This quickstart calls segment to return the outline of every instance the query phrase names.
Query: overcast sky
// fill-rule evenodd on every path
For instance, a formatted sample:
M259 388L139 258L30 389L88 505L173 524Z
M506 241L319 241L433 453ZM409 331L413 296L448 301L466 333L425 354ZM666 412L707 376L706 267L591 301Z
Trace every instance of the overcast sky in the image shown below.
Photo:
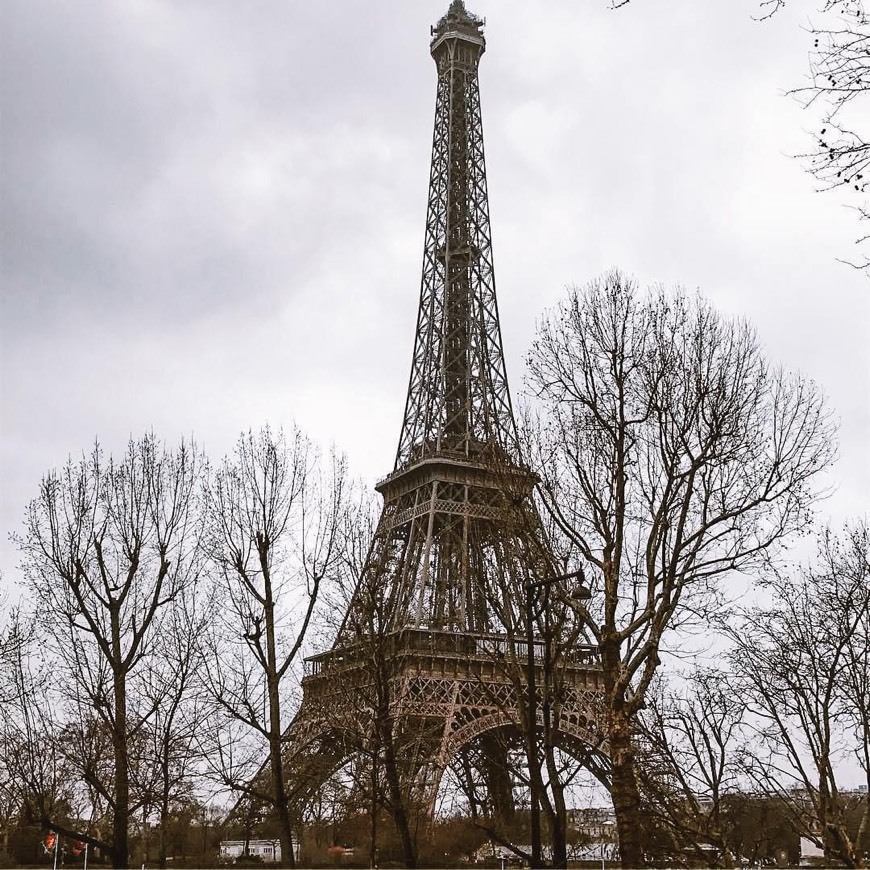
M418 298L436 73L428 52L429 26L446 10L448 0L257 0L139 0L63 3L5 0L0 5L2 73L2 498L0 568L14 582L17 557L5 534L17 528L42 475L99 439L109 451L150 429L171 443L192 433L217 460L243 428L296 421L316 439L347 451L354 471L372 481L391 471L404 403ZM602 0L469 0L469 8L486 18L487 47L480 74L498 294L512 391L523 388L523 358L540 312L558 300L566 288L616 266L644 281L697 287L722 310L754 321L770 357L821 382L841 422L841 458L829 481L838 489L821 511L836 523L867 511L870 284L834 258L848 256L859 227L837 196L814 193L812 180L789 155L807 148L818 119L782 93L805 79L813 0L795 0L769 23L755 23L756 0L637 0L616 13Z

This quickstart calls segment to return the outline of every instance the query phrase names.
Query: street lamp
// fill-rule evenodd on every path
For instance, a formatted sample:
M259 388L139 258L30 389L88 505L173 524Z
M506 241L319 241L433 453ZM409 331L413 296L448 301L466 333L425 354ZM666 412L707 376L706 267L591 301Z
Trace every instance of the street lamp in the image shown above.
M549 590L551 586L575 579L581 581L570 591L570 597L576 600L589 600L592 596L591 592L582 582L585 578L582 568L576 571L535 581L528 581L525 585L525 608L527 643L527 699L529 723L530 765L529 775L530 801L531 866L534 870L543 866L542 857L540 811L541 790L540 773L540 759L537 720L537 693L534 648L534 621L536 616L544 615L543 682L543 715L545 731L549 731L549 689L550 647L549 612ZM538 594L542 589L544 593L541 612L535 612L538 601Z

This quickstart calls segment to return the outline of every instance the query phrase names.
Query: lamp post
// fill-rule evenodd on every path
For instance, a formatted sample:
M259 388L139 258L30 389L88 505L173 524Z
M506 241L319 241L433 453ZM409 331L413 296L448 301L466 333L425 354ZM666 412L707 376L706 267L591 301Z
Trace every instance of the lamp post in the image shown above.
M530 804L531 864L532 870L543 866L542 855L540 809L541 792L539 743L537 721L537 694L534 641L534 623L536 616L544 615L543 678L543 705L542 709L545 729L549 731L550 628L549 623L549 590L551 586L574 579L583 581L585 577L582 568L577 571L525 583L525 605L527 652L527 701L529 722L530 766L529 774ZM580 582L571 592L571 597L578 600L589 600L592 593ZM545 593L541 611L536 613L538 594L541 590Z

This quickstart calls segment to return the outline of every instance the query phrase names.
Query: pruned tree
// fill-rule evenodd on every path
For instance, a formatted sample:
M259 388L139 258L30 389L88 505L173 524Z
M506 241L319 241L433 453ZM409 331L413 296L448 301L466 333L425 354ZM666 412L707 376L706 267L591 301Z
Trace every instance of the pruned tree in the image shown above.
M213 775L255 807L266 807L278 821L283 860L293 865L293 831L288 786L282 759L282 739L292 711L293 664L301 651L323 582L339 558L339 522L343 507L347 477L345 461L333 453L325 468L315 447L298 428L274 434L268 427L239 436L234 453L221 464L208 487L208 551L216 574L214 620L208 639L207 686L219 712L213 730L207 735Z
M743 610L730 634L733 645L732 661L736 678L734 689L746 700L754 735L744 751L744 770L759 791L775 798L788 810L795 829L823 849L827 858L858 867L861 858L857 843L870 818L870 797L860 798L863 810L857 838L850 835L847 819L852 798L844 794L838 781L838 762L853 754L870 781L870 691L870 536L864 522L846 529L841 539L826 531L821 537L815 565L791 574L771 573L764 582L770 604Z
M40 823L64 834L99 845L109 853L115 868L129 865L129 828L135 801L131 793L131 775L135 759L131 744L154 711L142 703L136 682L151 651L162 619L184 588L196 582L200 574L199 515L196 508L203 461L195 445L183 442L176 450L165 449L152 434L130 443L121 459L105 458L98 443L91 454L43 477L37 498L26 509L23 533L15 538L22 555L25 582L39 609L43 654L50 657L53 688L66 706L69 726L84 737L107 741L108 755L100 754L99 763L88 764L88 757L69 754L66 761L77 766L79 776L106 806L112 830L98 838L88 832L65 829L44 803L36 807Z
M604 684L604 719L611 765L611 788L624 867L641 866L640 799L635 768L634 730L669 632L701 617L714 604L718 580L732 571L753 569L774 555L780 542L807 527L817 494L813 480L835 457L834 429L820 391L810 380L769 365L754 331L746 321L725 319L701 298L659 288L641 292L634 281L614 271L570 294L556 310L544 315L528 360L530 388L538 403L537 424L529 434L531 463L540 473L542 502L584 565L594 599L578 613L600 650Z

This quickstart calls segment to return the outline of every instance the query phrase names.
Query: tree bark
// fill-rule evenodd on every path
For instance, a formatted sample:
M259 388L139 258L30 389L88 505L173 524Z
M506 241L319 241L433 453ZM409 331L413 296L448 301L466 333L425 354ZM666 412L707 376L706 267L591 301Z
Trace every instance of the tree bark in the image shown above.
M371 868L375 868L377 864L377 846L379 801L378 799L380 787L378 773L378 754L376 750L372 755L371 778L370 830L369 864Z
M547 758L553 803L553 811L550 818L552 855L552 867L556 870L565 870L567 866L567 810L564 797L564 789L558 775L553 754L553 745L548 743L547 748Z
M612 799L615 813L620 849L620 859L622 868L637 868L645 866L641 837L640 795L635 772L635 756L632 744L632 723L630 718L618 707L610 712L608 724L608 736L612 769Z
M606 724L611 764L611 796L614 809L619 845L621 867L626 868L639 868L645 866L641 833L642 822L640 809L641 800L636 771L636 756L633 743L635 713L627 708L624 689L621 679L623 665L619 639L608 639L600 644L606 696Z
M164 751L162 762L162 786L160 806L160 817L158 837L158 868L165 868L167 861L167 829L169 821L170 791L168 760L168 752Z
M413 868L417 866L415 845L410 830L410 823L402 791L395 751L392 725L389 719L389 712L382 708L379 712L379 728L382 738L384 753L384 771L390 798L390 810L401 841L406 867Z
M127 868L129 861L129 764L127 740L127 718L126 673L122 663L121 633L118 610L115 606L110 612L112 650L114 717L112 733L115 782L112 838L113 866L117 870Z
M272 788L275 808L280 828L281 862L292 868L296 866L293 848L292 827L288 806L281 748L282 728L280 708L280 678L277 661L274 604L271 591L266 555L261 546L261 559L266 587L265 605L264 607L267 637L267 666L266 675L269 710L269 746Z

